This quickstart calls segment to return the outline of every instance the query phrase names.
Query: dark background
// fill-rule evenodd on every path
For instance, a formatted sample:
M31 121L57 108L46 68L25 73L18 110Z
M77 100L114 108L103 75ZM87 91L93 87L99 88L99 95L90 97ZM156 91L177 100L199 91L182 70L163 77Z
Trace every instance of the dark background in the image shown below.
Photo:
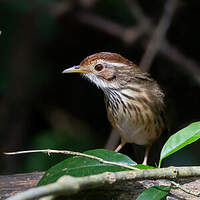
M91 54L102 51L117 52L139 65L153 33L163 14L167 1L159 0L147 1L143 0L139 1L139 11L143 12L142 18L135 5L136 1L114 0L68 0L64 1L48 0L44 1L36 0L1 0L0 5L0 28L2 32L0 38L0 143L0 152L36 149L43 149L47 148L80 151L97 148L103 148L110 134L111 128L107 120L103 97L103 93L93 85L76 74L62 74L61 72L66 68L79 64L82 59ZM173 133L191 123L200 119L200 90L199 35L200 3L196 0L190 1L179 1L172 19L171 24L163 40L174 47L168 50L162 41L152 63L148 68L153 77L157 80L167 93L169 102L169 110ZM0 168L1 174L9 173L39 171L44 170L66 157L59 155L48 156L43 154L28 154L24 155L7 156L1 155ZM195 165L200 164L199 148L200 142L196 142L168 158L165 165ZM131 157L131 145L127 145L123 151ZM145 31L140 29L144 25Z

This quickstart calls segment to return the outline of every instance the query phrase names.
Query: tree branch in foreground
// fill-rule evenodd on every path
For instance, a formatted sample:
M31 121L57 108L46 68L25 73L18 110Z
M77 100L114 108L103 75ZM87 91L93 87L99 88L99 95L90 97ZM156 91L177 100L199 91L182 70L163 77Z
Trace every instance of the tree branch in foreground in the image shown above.
M98 157L78 152L46 149L47 150L38 150L22 151L6 153L4 154L9 155L14 155L19 154L41 152L46 153L50 156L50 153L57 153L68 154L77 156L81 156L96 160L102 163L107 164L128 168L133 170L131 171L116 172L114 173L110 172L106 172L101 174L82 177L63 176L57 180L57 182L43 186L38 187L30 189L26 191L15 195L8 198L7 200L22 200L33 199L42 197L46 197L42 199L48 200L52 199L56 196L64 195L69 196L80 192L89 189L97 188L102 186L111 185L115 183L131 180L134 181L148 179L166 179L173 180L179 178L196 177L200 177L200 167L173 167L157 169L145 170L140 170L136 168L122 164L103 160L104 159ZM196 192L192 192L182 187L178 184L172 181L171 183L185 192L194 195L200 195Z
M26 191L17 194L8 198L7 200L25 200L30 199L28 200L44 197L46 197L42 199L49 200L61 195L70 196L89 189L99 188L99 187L113 184L126 181L134 181L148 179L167 179L171 180L179 178L198 177L200 176L200 167L171 167L167 168L155 169L148 170L128 171L116 172L114 173L110 172L106 172L101 174L88 176L84 177L78 177L64 176L58 179L58 181L54 183L30 189Z

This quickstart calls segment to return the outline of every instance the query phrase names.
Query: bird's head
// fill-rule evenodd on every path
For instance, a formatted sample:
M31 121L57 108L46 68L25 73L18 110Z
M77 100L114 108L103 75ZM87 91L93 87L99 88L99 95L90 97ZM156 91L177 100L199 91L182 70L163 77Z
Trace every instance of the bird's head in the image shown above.
M69 68L63 71L63 73L80 73L94 83L99 87L103 89L110 88L116 88L121 86L119 85L123 85L136 75L138 71L142 71L136 65L127 59L116 53L104 52L100 52L87 57L80 63L80 65Z

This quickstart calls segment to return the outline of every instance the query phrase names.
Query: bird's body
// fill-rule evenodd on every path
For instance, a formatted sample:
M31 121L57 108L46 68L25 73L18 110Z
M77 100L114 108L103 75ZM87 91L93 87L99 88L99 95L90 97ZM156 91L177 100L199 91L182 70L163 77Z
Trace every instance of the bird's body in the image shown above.
M161 135L162 131L160 126L164 127L162 118L160 114L159 105L162 97L156 97L158 101L151 100L152 94L148 90L150 89L146 89L139 86L135 88L130 86L126 86L120 89L120 92L116 91L109 92L109 95L105 97L106 106L107 108L108 118L110 122L120 135L123 142L128 143L135 143L139 145L147 145L152 143L157 138ZM158 93L153 95L163 95ZM121 103L124 106L120 106ZM141 94L143 97L141 98ZM109 96L112 95L112 97Z
M81 73L91 81L104 91L106 108L109 121L113 127L121 136L121 144L117 147L116 151L118 151L127 143L133 143L147 146L144 161L143 163L146 164L150 148L152 144L162 133L165 127L165 113L164 94L157 83L148 73L144 72L132 62L118 54L106 52L99 52L101 53L94 54L84 59L79 66L70 68L64 71L64 73L75 72Z

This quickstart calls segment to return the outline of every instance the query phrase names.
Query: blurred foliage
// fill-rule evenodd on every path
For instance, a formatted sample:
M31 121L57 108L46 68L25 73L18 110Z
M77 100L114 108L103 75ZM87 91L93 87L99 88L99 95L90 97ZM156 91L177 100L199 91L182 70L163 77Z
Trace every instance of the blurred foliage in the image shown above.
M56 131L48 130L50 131L46 131L38 133L39 135L34 138L33 138L32 142L31 149L48 149L65 150L63 149L71 150L75 150L79 152L81 152L85 150L86 149L91 149L95 147L95 143L94 139L92 139L91 135L85 134L83 131L81 134L77 133L72 133L70 134L63 131L63 132L59 131L55 132ZM69 156L60 154L58 155L54 154L50 154L50 156L39 153L38 154L27 156L24 167L23 171L28 171L26 172L35 171L43 171L54 165ZM75 134L79 136L76 136L71 134Z

